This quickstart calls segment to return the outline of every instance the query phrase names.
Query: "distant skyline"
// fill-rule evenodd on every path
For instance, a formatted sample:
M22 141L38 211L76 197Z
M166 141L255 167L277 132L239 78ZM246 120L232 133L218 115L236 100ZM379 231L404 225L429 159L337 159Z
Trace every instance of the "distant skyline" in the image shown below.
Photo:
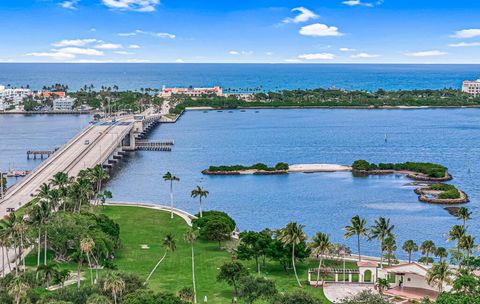
M448 63L480 63L480 2L463 0L449 1L382 0L246 0L242 1L218 0L4 0L0 2L0 32L2 39L0 50L0 62L112 62L139 63L143 62L212 63Z

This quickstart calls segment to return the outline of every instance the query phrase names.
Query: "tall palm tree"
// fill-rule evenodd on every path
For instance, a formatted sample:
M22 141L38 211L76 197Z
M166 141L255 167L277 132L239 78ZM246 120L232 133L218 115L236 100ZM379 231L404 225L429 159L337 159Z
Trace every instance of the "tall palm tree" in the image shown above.
M87 258L88 263L89 267L91 281L91 285L93 285L93 280L92 265L91 261L90 256L95 245L94 241L89 237L85 237L80 240L80 249L81 251Z
M0 221L0 225L2 228L2 234L4 238L4 242L6 247L7 266L8 264L9 271L12 271L10 263L10 259L8 253L9 250L12 246L16 255L17 249L17 239L18 239L16 231L14 228L16 221L16 217L15 213L11 213L4 218ZM15 267L15 272L17 273L19 267ZM17 266L17 259L15 259L15 263Z
M344 227L345 232L344 237L347 239L355 235L357 236L357 240L358 258L360 262L361 260L360 239L362 237L368 236L367 235L366 220L361 218L357 215L351 219L351 225L348 225Z
M196 304L197 302L196 290L195 275L195 267L194 248L194 244L197 238L196 231L191 228L184 234L184 239L187 243L191 245L191 250L192 270L192 281L193 285L194 303Z
M447 240L448 242L453 241L457 241L457 243L456 245L458 253L460 253L459 243L462 237L466 234L466 230L464 226L456 225L454 225L450 230L448 233L448 237Z
M107 171L103 168L103 166L99 164L94 167L90 170L90 175L91 179L96 185L96 189L95 193L100 193L103 181L108 179L109 175ZM98 202L97 198L95 202L98 206Z
M426 240L421 244L420 249L421 253L426 255L426 265L430 264L429 263L429 255L435 252L436 248L434 242L430 240Z
M323 259L324 255L328 252L332 245L329 239L329 235L326 234L321 232L317 232L315 236L312 238L312 242L309 245L313 253L319 256L319 263L317 271L317 276L316 287L318 287L320 278L320 270L323 264Z
M439 293L443 291L443 284L451 282L451 278L454 272L450 269L448 264L444 261L441 262L433 265L427 272L427 283L433 286L433 285L437 285L439 289Z
M472 252L475 247L475 237L471 236L473 235L465 234L460 238L458 247L463 250L466 253L467 261L472 253Z
M283 228L278 231L277 235L277 239L282 243L284 247L292 246L292 265L297 282L300 288L303 288L298 277L295 264L295 246L300 244L304 242L307 238L306 234L303 230L305 226L303 225L299 225L295 222L290 222Z
M22 263L23 269L24 272L26 270L24 253L25 243L25 235L28 230L28 227L25 221L20 217L16 217L16 219L13 225L13 230L14 228L15 233L19 239L19 250L18 255Z
M0 225L0 247L2 251L2 276L4 279L5 275L5 249L7 242L7 236L5 233L3 226ZM8 258L7 259L8 261Z
M121 297L122 294L125 289L125 282L117 273L113 272L108 272L105 276L102 288L105 292L109 292L111 293L114 300L114 304L117 304L118 299L119 295Z
M396 241L395 237L393 235L389 235L383 240L382 245L382 252L387 252L388 266L391 266L391 259L393 255L393 253L397 250Z
M447 248L442 247L438 247L437 249L436 247L435 253L434 253L436 257L438 257L440 260L440 262L443 262L446 257L448 257L448 253L446 249Z
M404 252L408 253L409 257L409 263L411 263L411 259L412 255L413 252L417 252L418 250L418 245L412 240L408 240L403 244L402 248Z
M59 272L58 268L58 264L54 263L49 263L46 265L41 265L37 268L37 272L39 272L43 273L44 278L45 282L47 288L50 287L50 283L51 279L55 277L58 273Z
M54 185L58 189L62 198L64 198L67 194L67 188L69 184L70 180L67 174L63 172L59 172L54 175L52 181L51 179L52 185ZM66 208L65 201L62 201L63 206L63 210L64 212Z
M370 232L369 239L376 239L380 241L381 253L381 262L380 264L382 268L383 266L383 257L384 253L383 246L384 240L388 237L393 236L392 231L393 230L395 226L394 225L390 225L390 219L386 219L383 217L378 218L380 219L375 220L374 225L370 228Z
M173 182L176 181L180 181L180 179L171 173L170 172L166 172L163 177L164 180L170 182L170 199L171 215L171 219L173 219Z
M203 189L199 186L197 184L197 187L191 191L191 197L194 198L199 197L200 215L200 217L203 217L202 208L202 198L206 198L209 194L209 191Z
M467 208L463 207L460 207L457 212L455 216L458 217L456 218L463 221L463 227L467 226L466 225L466 221L471 219L471 216L472 212L470 212Z
M21 277L15 277L12 281L8 286L8 293L14 300L15 304L20 304L20 301L26 297L27 295L27 290L29 287L29 285L22 281Z
M176 243L174 238L172 234L167 234L165 238L164 239L162 244L165 249L165 253L155 266L148 276L146 280L147 283L148 281L160 264L164 259L169 251L174 252L176 249Z

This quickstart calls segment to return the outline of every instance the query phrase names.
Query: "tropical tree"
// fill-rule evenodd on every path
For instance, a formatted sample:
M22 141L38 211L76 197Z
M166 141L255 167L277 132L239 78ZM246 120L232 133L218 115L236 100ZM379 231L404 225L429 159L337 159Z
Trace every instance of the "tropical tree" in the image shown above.
M404 252L408 253L409 259L408 259L410 264L411 263L411 259L412 255L413 252L417 252L418 250L418 245L412 240L408 240L403 244L402 248Z
M388 237L393 236L392 231L394 229L394 225L390 225L390 219L386 219L383 217L378 218L380 219L375 220L374 224L370 229L370 231L369 240L374 239L376 239L380 241L381 253L381 264L380 262L381 267L383 267L383 263L384 247L383 249L384 240Z
M448 264L444 261L441 262L433 265L427 272L427 283L433 286L437 285L440 293L443 291L443 284L446 283L450 283L452 279L453 271L450 269Z
M332 244L331 243L329 239L329 235L326 234L321 232L317 232L315 236L312 238L312 242L309 245L310 248L313 254L316 254L319 258L319 264L317 270L317 276L316 287L318 287L320 278L320 271L323 264L323 260L324 256L329 250Z
M117 304L118 299L122 294L125 289L125 282L117 273L113 272L107 272L104 278L103 283L102 289L106 292L110 292L114 300L114 304Z
M386 252L387 254L388 266L391 266L391 260L393 256L393 253L397 250L396 241L395 237L393 235L389 235L383 240L382 245L382 252Z
M447 240L448 242L452 241L456 241L457 242L456 247L459 254L460 252L460 250L459 243L461 239L466 233L465 227L463 226L458 225L454 225L450 230L448 233L448 237Z
M440 262L443 262L446 257L448 257L448 251L443 247L440 247L436 248L434 255L440 259Z
M102 208L105 204L107 199L111 199L113 196L111 191L106 190L97 194L97 198L99 199L102 206Z
M197 238L197 236L196 231L191 228L185 233L184 238L184 239L191 247L191 255L192 271L192 275L193 295L193 303L197 303L196 289L195 274L195 261L194 248L194 244Z
M199 186L196 187L196 188L191 191L191 197L194 198L199 197L200 216L201 217L203 217L202 206L202 198L206 198L209 194L209 192L208 191L203 189Z
M37 268L37 272L39 272L43 274L45 282L47 288L50 287L50 283L52 279L54 279L57 275L59 271L58 268L58 264L53 262L50 262L46 265L41 265Z
M475 247L475 237L471 236L473 235L465 234L460 239L458 243L458 247L464 251L465 251L466 255L466 256L467 261L472 253L472 252Z
M383 295L384 290L388 289L389 288L389 284L387 279L377 278L377 282L378 290L381 295Z
M170 197L171 215L172 220L173 218L173 182L176 181L180 181L180 179L171 173L170 172L166 172L163 177L164 180L170 182Z
M91 261L90 256L95 245L94 241L89 237L88 236L83 238L80 241L80 249L81 251L87 258L90 274L91 281L91 285L95 284L94 283L93 280L92 265Z
M225 281L230 285L234 287L235 294L238 294L238 283L239 279L243 277L248 275L248 269L244 267L244 265L238 262L233 262L225 263L220 267L220 271L217 276L217 281Z
M430 264L429 263L429 255L434 253L436 248L434 243L430 240L427 240L423 242L420 247L420 251L426 256L426 265Z
M471 219L471 216L472 212L471 212L466 208L464 207L460 207L455 215L457 218L458 219L463 221L463 227L467 226L466 225L466 221Z
M360 239L362 237L368 236L367 235L366 220L361 218L357 215L351 219L351 225L348 225L344 227L345 232L344 237L347 239L355 235L357 236L357 240L358 258L360 262L361 260Z
M99 164L89 170L89 174L91 178L91 181L96 184L96 191L95 191L97 194L100 193L103 181L108 179L110 177L109 176L108 172L104 169L102 165ZM98 204L98 201L96 201L96 204Z
M8 293L14 300L15 304L20 304L20 301L26 297L27 295L27 291L29 287L29 285L24 282L21 277L15 277L8 286Z
M172 234L167 234L165 238L164 239L162 244L165 249L165 253L155 266L148 276L146 280L147 283L148 281L160 264L164 259L169 251L174 252L176 249L176 243L174 238Z
M63 172L59 172L54 175L52 180L51 181L52 185L54 185L59 190L61 197L65 197L67 194L67 190L70 180L67 174ZM63 211L67 210L66 209L66 205L64 200L62 203L63 207Z
M292 265L297 282L300 288L303 287L299 280L295 264L295 246L300 244L304 242L307 238L306 234L303 230L305 226L303 225L299 225L295 222L290 222L283 228L278 231L277 235L277 239L282 243L284 247L292 245L291 257Z

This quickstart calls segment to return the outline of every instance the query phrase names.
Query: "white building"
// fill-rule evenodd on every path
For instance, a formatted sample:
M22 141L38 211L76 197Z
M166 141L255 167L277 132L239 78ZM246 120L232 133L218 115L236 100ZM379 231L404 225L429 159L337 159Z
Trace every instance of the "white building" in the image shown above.
M480 95L480 78L479 80L471 81L463 81L462 90L462 92L470 94L474 96L475 97Z
M211 95L222 96L223 94L222 88L218 86L215 86L211 88L195 88L191 87L185 88L166 88L164 85L159 95L161 97L167 98L172 96L173 95L185 95L193 98L195 97L199 97L203 95Z
M32 93L30 89L18 88L5 88L5 86L0 85L0 101L2 101L5 103L13 103L17 105L23 102L23 99Z
M57 98L53 100L53 110L58 111L69 111L73 109L75 103L75 99L67 96L68 97L63 97Z

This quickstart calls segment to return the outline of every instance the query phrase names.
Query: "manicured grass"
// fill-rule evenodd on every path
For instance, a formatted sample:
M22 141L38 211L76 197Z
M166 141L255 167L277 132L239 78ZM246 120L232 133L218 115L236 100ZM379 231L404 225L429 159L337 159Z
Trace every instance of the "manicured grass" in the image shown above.
M132 272L146 279L149 273L165 252L162 242L166 234L170 233L174 236L176 243L176 252L169 252L148 283L149 288L158 291L175 293L182 288L192 286L191 260L191 247L182 238L188 227L184 220L177 216L172 220L169 213L151 209L137 207L117 206L106 206L102 211L120 225L121 246L116 252L114 262L118 267L118 271ZM197 240L195 244L195 270L197 289L197 298L201 304L206 295L209 303L231 303L233 288L225 283L217 282L216 277L220 267L223 263L231 261L231 254L223 249L219 249L218 243ZM278 291L285 292L299 290L292 269L287 275L278 262L267 260L261 275L275 281ZM304 286L303 290L323 300L324 303L329 303L324 296L322 288L314 288L307 285L307 269L317 267L317 261L306 261L297 265L298 274ZM256 275L256 266L254 261L241 261L248 268L252 274ZM36 266L36 255L33 251L27 259L27 265ZM87 277L83 284L89 283L89 274L85 266L82 274ZM75 273L76 265L61 265ZM149 249L143 249L141 245L147 245ZM332 266L341 267L340 262ZM221 246L229 247L232 243ZM353 264L346 266L352 268Z

